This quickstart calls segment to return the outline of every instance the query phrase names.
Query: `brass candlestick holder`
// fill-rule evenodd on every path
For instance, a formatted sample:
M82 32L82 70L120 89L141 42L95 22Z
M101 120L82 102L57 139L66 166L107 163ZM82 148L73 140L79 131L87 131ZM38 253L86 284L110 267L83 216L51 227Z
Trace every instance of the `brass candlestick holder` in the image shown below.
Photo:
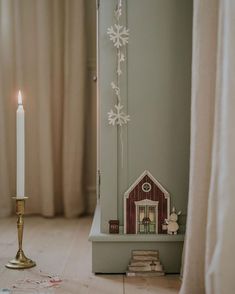
M36 263L30 259L26 257L23 251L22 246L23 238L24 220L25 206L25 202L28 197L20 198L21 199L14 197L12 198L16 200L16 213L18 217L17 223L18 239L18 244L19 248L15 258L7 263L5 266L10 269L25 269L30 268L36 266Z

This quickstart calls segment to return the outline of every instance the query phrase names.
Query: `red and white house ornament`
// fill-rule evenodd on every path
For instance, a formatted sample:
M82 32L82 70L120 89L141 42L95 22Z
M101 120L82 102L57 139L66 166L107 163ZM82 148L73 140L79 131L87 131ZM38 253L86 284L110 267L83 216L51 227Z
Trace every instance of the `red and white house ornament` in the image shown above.
M133 184L124 194L124 233L129 234L162 234L167 232L162 225L170 218L170 195L166 189L156 180L150 172L146 170L140 176Z

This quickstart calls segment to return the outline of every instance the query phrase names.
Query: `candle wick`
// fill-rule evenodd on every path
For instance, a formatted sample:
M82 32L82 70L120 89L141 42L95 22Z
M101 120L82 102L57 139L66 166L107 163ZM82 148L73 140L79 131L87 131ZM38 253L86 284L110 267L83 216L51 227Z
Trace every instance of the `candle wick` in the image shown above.
M18 105L23 105L22 100L22 95L20 90L19 89L18 96Z

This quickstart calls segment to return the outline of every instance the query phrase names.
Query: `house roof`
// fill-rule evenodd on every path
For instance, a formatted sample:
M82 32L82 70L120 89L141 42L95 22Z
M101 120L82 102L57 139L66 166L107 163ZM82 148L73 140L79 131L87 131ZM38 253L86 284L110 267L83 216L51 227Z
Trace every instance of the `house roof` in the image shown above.
M165 197L165 198L169 197L169 193L154 177L148 170L145 170L137 179L129 188L124 194L124 195L127 199L130 193L138 184L146 175L151 179L160 190L164 193Z

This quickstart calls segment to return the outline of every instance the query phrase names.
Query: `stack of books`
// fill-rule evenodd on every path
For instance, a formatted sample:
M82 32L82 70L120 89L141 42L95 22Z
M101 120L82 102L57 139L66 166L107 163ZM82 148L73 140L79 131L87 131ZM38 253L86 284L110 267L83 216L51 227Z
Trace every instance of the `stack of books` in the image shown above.
M126 273L127 276L140 276L145 277L160 276L164 275L163 267L160 262L159 257L159 251L157 250L133 250L132 253L132 257L128 266L128 270Z

